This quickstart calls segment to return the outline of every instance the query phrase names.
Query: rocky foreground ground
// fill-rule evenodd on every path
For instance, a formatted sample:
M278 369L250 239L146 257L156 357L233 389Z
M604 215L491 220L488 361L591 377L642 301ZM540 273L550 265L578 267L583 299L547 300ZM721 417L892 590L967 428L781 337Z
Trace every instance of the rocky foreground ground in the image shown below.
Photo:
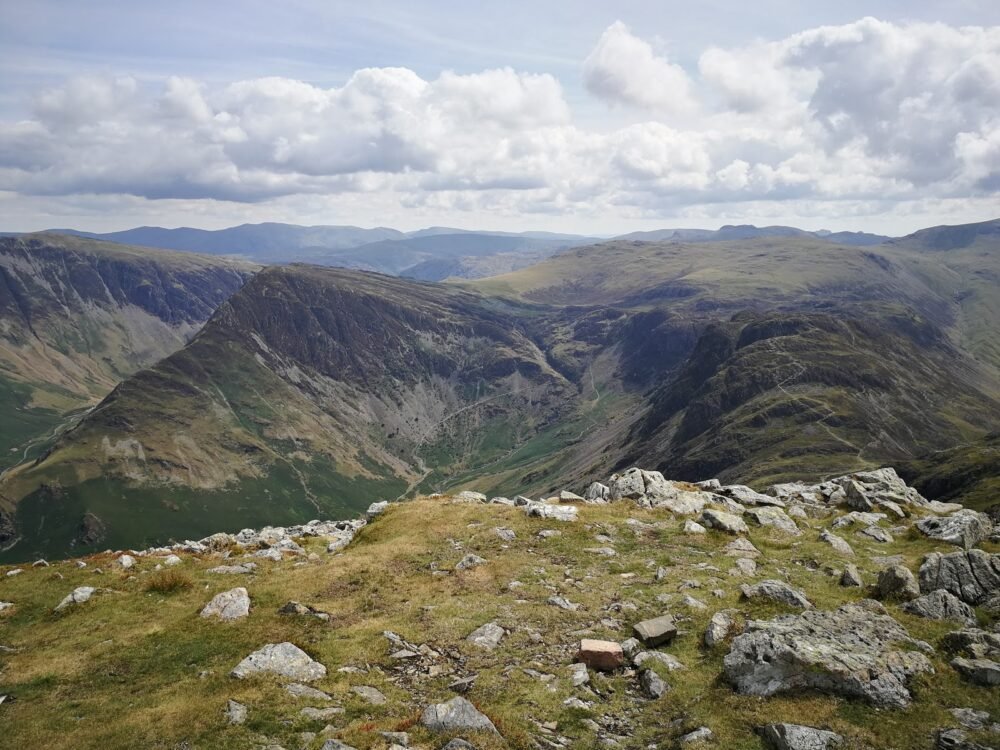
M924 499L888 468L817 483L776 485L761 494L747 487L671 482L655 472L630 469L577 495L568 491L546 500L491 498L473 492L370 507L365 519L243 531L160 548L4 568L0 577L0 747L268 748L342 750L346 748L780 748L990 748L1000 744L1000 537L990 515Z

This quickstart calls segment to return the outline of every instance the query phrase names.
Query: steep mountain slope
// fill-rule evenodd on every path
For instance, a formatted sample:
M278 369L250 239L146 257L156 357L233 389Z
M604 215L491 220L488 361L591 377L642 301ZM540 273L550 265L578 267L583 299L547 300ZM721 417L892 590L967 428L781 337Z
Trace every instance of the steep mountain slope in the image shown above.
M857 248L806 237L693 244L614 242L569 250L526 270L474 282L430 284L366 273L301 266L267 269L230 299L186 348L128 379L41 460L8 473L0 489L17 533L8 533L8 560L34 551L63 552L72 546L161 540L252 523L287 522L348 511L372 500L473 485L503 494L585 483L629 462L655 467L681 480L716 474L727 480L771 482L802 474L842 473L892 461L919 461L924 454L980 440L1000 423L999 383L988 354L1000 327L988 302L996 297L995 252L985 246L939 254L902 247ZM984 315L974 321L964 306L978 298Z
M30 539L31 549L58 550L78 541L121 543L129 539L195 534L205 528L264 521L284 522L352 509L385 495L395 497L437 473L470 468L501 455L557 419L569 388L504 307L464 290L348 271L296 266L266 268L223 305L187 347L119 385L79 426L67 433L43 460L12 472L1 487L9 512L18 500L18 528L44 530Z
M125 377L180 348L223 301L239 287L255 268L247 264L47 234L0 239L0 414L0 469L25 456L23 444L59 426L67 413L95 403Z

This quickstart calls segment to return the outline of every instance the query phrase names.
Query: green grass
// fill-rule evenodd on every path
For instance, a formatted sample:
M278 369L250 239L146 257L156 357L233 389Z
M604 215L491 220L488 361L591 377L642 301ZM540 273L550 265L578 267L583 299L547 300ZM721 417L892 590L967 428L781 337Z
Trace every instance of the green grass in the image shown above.
M700 637L713 611L733 607L742 621L785 613L779 606L739 601L739 579L727 574L732 561L719 551L732 538L713 532L701 537L680 534L680 519L627 504L580 508L581 521L567 525L527 518L519 509L449 503L442 499L400 503L362 532L345 553L330 558L319 539L305 542L316 559L263 564L253 577L219 577L204 572L220 558L187 556L177 569L195 584L163 595L149 590L156 560L144 558L126 574L107 556L91 557L83 570L68 562L0 579L0 598L18 605L0 619L0 643L19 650L0 653L0 691L18 698L2 707L7 746L59 748L178 747L242 748L273 743L299 748L299 732L323 729L297 714L309 702L291 699L274 679L234 680L226 675L242 657L266 642L293 641L327 666L329 675L318 683L346 712L332 721L337 736L362 750L384 748L377 731L409 729L414 747L438 748L446 738L433 738L413 720L427 703L450 698L449 683L458 676L479 675L469 697L500 726L506 741L470 737L483 750L531 748L538 722L553 722L574 747L593 747L594 737L585 720L613 716L630 722L623 748L643 748L652 741L667 746L682 732L707 724L716 735L715 747L762 749L753 725L776 720L828 727L847 736L850 747L929 748L934 728L955 725L946 709L957 706L1000 711L996 693L961 681L940 653L932 658L936 673L917 682L911 708L883 712L861 703L806 692L762 700L734 694L720 677L727 645L706 650ZM673 688L658 702L635 698L633 676L591 676L606 697L598 699L570 687L568 669L582 629L597 638L624 639L635 621L666 612L678 617L682 634L665 650L677 657L687 669L662 675ZM804 589L817 607L828 608L865 597L864 590L840 588L831 570L842 563L817 537L823 521L799 521L804 534L792 539L754 528L750 536L761 552L759 578L782 578ZM386 629L455 657L436 660L441 672L389 679L397 673L382 632ZM895 543L883 546L847 532L866 582L873 583L877 570L869 555L901 554L914 571L925 553L938 548L925 539L898 535ZM236 585L247 585L254 605L247 621L226 624L204 621L196 613L216 593ZM471 630L494 619L510 631L495 653L480 652L463 641ZM906 615L891 602L887 608L914 636L935 644L952 626ZM79 584L101 587L91 601L57 615L51 607ZM330 612L331 621L277 615L277 609L291 598ZM227 727L221 711L230 697L248 705L251 717L243 727ZM374 685L390 698L385 706L367 706L350 693L351 685ZM613 537L618 556L608 559L586 552L599 532ZM470 551L489 562L464 573L441 574ZM583 606L578 612L564 612L544 602L556 592ZM710 605L706 612L689 611L679 603L686 592ZM562 702L573 694L595 703L588 711L566 707ZM518 539L505 544L492 531L495 526L514 528ZM631 517L656 526L636 533L624 522ZM542 528L558 528L563 536L542 541L535 535ZM555 676L547 684L523 672L526 667ZM614 611L617 601L635 604L636 611ZM681 581L695 581L700 587L680 592ZM669 571L661 582L652 575L660 565ZM338 672L341 667L359 667L367 673ZM667 604L656 601L661 593L673 596ZM820 570L802 563L821 560ZM512 579L525 585L509 590Z

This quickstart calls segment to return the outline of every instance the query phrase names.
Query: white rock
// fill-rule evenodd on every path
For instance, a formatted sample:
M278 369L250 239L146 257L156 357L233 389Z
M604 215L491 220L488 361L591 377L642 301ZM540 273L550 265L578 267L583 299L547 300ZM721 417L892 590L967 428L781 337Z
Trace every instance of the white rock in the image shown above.
M231 590L219 593L201 610L200 617L205 618L216 618L223 621L233 621L249 616L250 600L247 589L243 587L238 587Z

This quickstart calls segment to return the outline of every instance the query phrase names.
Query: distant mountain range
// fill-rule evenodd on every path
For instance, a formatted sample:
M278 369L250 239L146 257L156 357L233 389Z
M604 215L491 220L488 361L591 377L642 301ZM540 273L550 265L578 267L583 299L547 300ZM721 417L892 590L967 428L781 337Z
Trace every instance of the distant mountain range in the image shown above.
M565 250L607 240L596 236L543 232L516 233L435 227L409 232L383 227L367 229L353 226L303 226L279 223L247 224L219 230L180 228L143 227L108 233L85 232L72 229L52 229L49 233L78 236L130 245L235 257L263 264L300 262L373 271L432 281L450 278L480 278L506 273L530 266ZM630 233L609 239L619 240L698 243L777 237L817 238L832 243L851 246L873 246L889 241L890 237L860 232L812 232L785 226L726 225L717 230L695 229L668 229Z

